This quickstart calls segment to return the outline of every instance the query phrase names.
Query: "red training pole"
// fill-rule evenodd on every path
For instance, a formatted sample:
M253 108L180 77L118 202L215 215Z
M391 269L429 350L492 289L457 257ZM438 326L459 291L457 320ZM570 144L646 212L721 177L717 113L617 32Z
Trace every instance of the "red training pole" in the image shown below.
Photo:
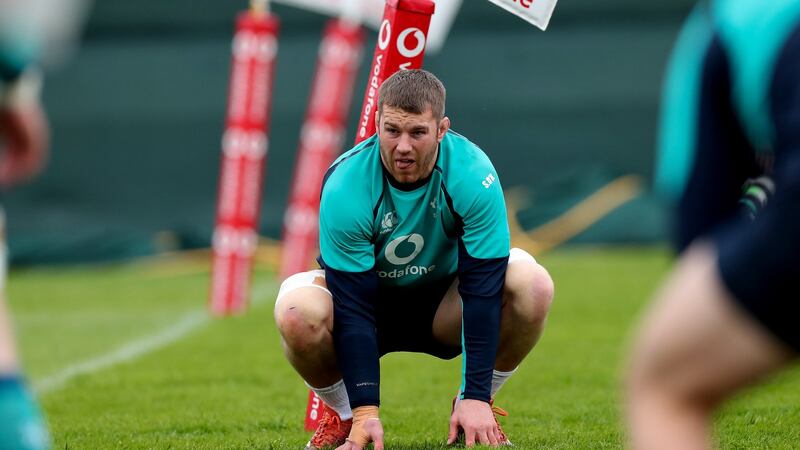
M333 19L326 26L318 55L317 66L305 119L302 129L289 202L284 218L281 260L281 275L283 279L293 274L307 270L317 248L318 218L320 191L325 171L341 151L346 132L347 115L351 103L353 88L363 51L364 33L360 26L338 19Z
M356 144L368 138L375 133L375 118L378 96L378 90L383 81L397 71L403 69L414 69L422 67L428 30L435 7L433 0L387 0L370 71L368 83L365 92L355 140Z
M246 309L253 258L256 248L263 176L268 145L269 116L279 20L264 10L254 8L239 15L236 22L230 77L225 131L222 141L222 157L215 228L213 238L213 258L209 308L214 315L223 315L242 312Z
M364 33L360 26L338 19L330 21L325 29L318 56L317 66L308 106L306 119L303 124L289 204L285 213L282 246L281 277L285 278L295 273L307 270L317 246L319 201L321 187L325 171L339 153L343 144L348 110L351 102L353 87L363 51ZM305 417L305 429L315 430L320 419L322 401L310 390Z

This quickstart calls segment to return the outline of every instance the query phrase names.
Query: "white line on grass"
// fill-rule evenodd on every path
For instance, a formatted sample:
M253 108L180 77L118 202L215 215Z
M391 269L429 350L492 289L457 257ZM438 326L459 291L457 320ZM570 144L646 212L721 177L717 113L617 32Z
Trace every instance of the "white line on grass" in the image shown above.
M120 363L131 361L141 356L167 346L178 341L192 332L209 323L212 319L208 311L191 311L169 326L155 333L124 344L120 347L108 353L67 366L55 373L33 382L33 388L37 394L42 395L59 389L76 376L94 373ZM271 287L271 283L260 283L251 291L252 306L257 306L266 302L267 298L266 291Z

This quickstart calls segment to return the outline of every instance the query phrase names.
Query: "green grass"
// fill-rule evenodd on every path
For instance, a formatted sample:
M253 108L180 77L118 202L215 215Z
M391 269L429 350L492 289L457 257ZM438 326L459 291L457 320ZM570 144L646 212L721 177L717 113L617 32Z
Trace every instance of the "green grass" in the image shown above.
M40 395L58 449L301 449L309 436L301 429L307 390L282 356L270 306L278 285L269 273L260 272L254 277L262 301L242 317L208 320L180 340L135 359L74 378ZM666 252L656 249L585 248L552 252L539 258L556 281L556 297L545 334L539 345L498 395L497 403L510 412L503 426L518 448L621 448L623 441L618 402L620 371L630 327L670 263ZM42 269L12 272L9 290L27 373L35 384L70 366L113 351L129 342L159 332L193 311L205 311L208 274L189 263L185 272L178 264ZM389 449L444 449L451 400L459 384L460 360L442 361L422 355L392 354L382 360L382 411ZM720 443L726 448L793 448L800 440L800 375L791 370L740 396L722 410L718 422Z

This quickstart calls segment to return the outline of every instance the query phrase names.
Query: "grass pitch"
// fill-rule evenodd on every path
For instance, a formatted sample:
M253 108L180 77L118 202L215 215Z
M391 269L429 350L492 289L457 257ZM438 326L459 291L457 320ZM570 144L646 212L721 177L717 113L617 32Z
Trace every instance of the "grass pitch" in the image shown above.
M204 313L208 282L207 264L181 260L113 266L13 271L9 281L9 295L28 377L37 390L49 421L56 449L301 449L309 437L302 429L307 390L283 357L270 308L278 285L269 271L254 274L254 304L245 316L213 320ZM622 448L624 442L619 409L619 383L626 343L632 324L670 264L667 252L656 249L585 248L560 250L538 257L556 280L556 296L544 338L499 394L496 403L511 412L503 421L504 428L518 448ZM390 354L382 360L382 412L388 449L445 449L450 402L459 384L460 360L442 361L424 355ZM800 438L800 374L793 369L742 395L726 406L717 422L722 448L796 448Z

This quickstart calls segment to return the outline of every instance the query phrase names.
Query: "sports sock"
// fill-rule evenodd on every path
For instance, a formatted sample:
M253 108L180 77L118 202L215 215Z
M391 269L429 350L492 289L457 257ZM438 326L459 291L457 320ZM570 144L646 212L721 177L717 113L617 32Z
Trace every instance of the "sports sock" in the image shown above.
M491 392L491 397L493 398L507 380L514 374L517 369L516 368L512 370L507 372L502 372L497 370L493 370Z
M0 375L0 448L11 450L41 450L49 448L50 444L49 436L35 400L21 379L15 375Z
M343 380L341 380L330 386L322 388L316 388L307 384L311 390L315 392L325 404L337 412L337 413L342 420L347 420L353 417L349 402L349 398Z

